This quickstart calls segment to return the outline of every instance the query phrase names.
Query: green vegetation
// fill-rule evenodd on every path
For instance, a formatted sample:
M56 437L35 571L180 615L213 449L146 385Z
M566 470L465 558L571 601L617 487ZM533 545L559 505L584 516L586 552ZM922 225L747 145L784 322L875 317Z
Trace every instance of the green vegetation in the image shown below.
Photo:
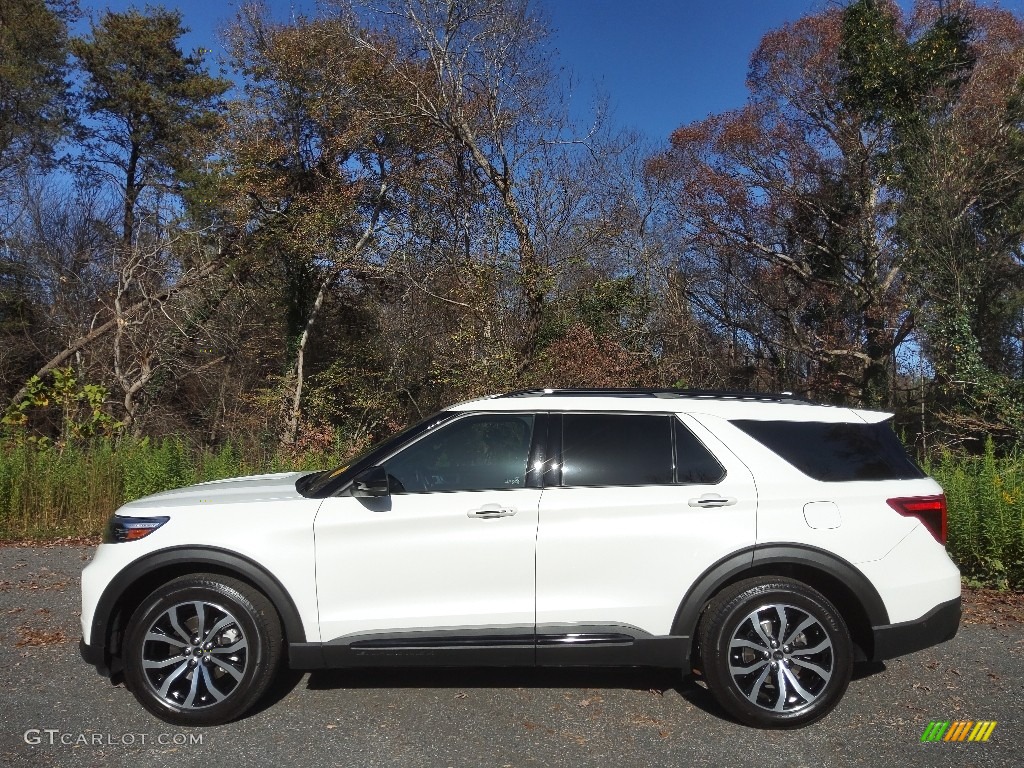
M328 467L342 463L350 450L343 444L299 454L226 444L217 449L195 449L179 439L125 441L115 448L110 441L95 442L85 447L72 446L62 451L34 444L11 445L0 450L0 539L48 539L61 536L85 536L99 534L108 516L122 503L146 495L194 483L240 475ZM947 492L949 507L948 549L970 585L1024 590L1024 455L996 456L991 443L981 457L959 457L948 453L926 466Z
M48 539L65 536L88 536L100 533L110 514L124 502L147 495L191 484L241 475L321 468L340 464L346 452L340 444L322 452L296 453L272 452L226 444L216 449L194 449L179 439L125 441L116 447L109 441L96 442L84 447L73 446L61 451L32 444L13 445L0 449L0 539Z
M1017 453L997 459L990 440L983 456L966 458L946 455L926 468L940 483L946 492L948 504L948 550L970 586L1024 589L1024 457Z

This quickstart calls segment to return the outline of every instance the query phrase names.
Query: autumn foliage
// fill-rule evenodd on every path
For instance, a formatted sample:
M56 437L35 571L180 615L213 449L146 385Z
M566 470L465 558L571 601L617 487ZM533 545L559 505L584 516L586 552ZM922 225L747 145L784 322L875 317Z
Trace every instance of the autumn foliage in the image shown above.
M62 442L74 431L37 393L57 387L56 372L88 388L104 431L122 440L176 435L196 446L241 445L297 457L308 446L362 446L453 401L504 390L544 386L670 386L792 392L818 399L895 410L907 441L975 450L992 434L1000 447L1018 442L1024 429L1024 25L1014 12L966 0L916 3L910 13L888 0L834 3L765 35L750 58L747 102L648 142L602 121L581 127L569 119L543 12L528 0L389 0L372 4L334 0L312 15L281 19L258 7L242 7L223 31L233 81L215 73L206 51L182 51L183 17L165 9L102 13L82 37L69 39L70 4L17 0L0 22L25 24L34 34L0 36L7 92L36 109L32 120L0 99L0 357L8 442Z

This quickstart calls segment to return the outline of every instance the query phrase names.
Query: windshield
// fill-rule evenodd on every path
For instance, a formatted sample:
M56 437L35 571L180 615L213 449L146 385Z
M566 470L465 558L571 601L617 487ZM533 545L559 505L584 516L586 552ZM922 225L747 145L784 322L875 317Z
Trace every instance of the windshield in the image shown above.
M299 478L296 483L296 490L304 496L311 498L324 498L333 494L349 483L351 479L367 468L373 466L396 451L399 447L415 437L453 417L455 413L443 411L433 415L369 448L345 464L332 470L325 470L305 475Z

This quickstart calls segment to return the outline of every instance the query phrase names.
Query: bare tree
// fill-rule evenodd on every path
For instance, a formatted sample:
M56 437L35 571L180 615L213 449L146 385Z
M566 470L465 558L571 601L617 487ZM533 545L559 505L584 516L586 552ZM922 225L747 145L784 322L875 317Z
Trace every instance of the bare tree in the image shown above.
M524 361L535 352L551 275L537 242L537 222L527 207L522 187L540 153L552 143L567 140L565 116L551 105L554 84L544 43L548 29L539 11L524 0L389 0L369 6L365 15L390 39L395 40L403 56L399 57L373 33L361 34L356 40L412 91L414 113L447 138L452 156L471 175L487 183L506 219L517 244L516 268L524 309L519 348ZM348 14L358 16L349 4L343 4Z

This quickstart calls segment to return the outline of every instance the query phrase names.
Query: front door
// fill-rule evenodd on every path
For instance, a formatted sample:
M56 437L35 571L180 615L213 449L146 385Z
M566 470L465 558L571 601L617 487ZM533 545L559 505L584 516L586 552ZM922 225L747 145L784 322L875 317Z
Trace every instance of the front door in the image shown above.
M391 495L378 498L335 497L324 500L315 522L317 584L321 637L323 643L357 634L380 636L416 631L448 638L461 632L473 637L493 631L532 638L535 616L535 580L534 557L540 489L528 487L528 465L536 417L528 414L469 414L446 423L382 463L390 480Z

